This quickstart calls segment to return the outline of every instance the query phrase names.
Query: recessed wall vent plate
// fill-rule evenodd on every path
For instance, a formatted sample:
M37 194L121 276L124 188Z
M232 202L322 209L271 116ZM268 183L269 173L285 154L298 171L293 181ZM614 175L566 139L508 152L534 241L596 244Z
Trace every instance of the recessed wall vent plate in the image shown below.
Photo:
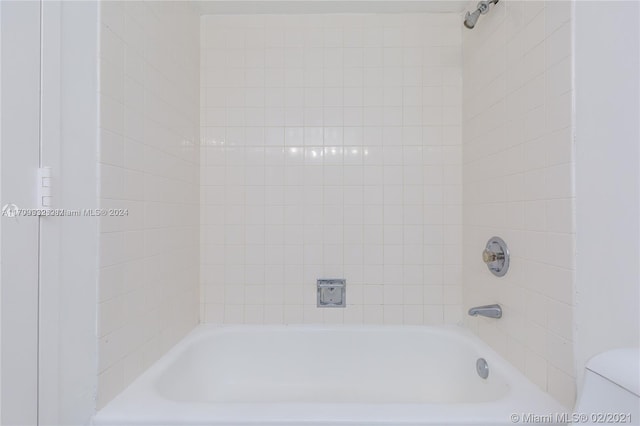
M317 279L317 307L346 307L346 279Z

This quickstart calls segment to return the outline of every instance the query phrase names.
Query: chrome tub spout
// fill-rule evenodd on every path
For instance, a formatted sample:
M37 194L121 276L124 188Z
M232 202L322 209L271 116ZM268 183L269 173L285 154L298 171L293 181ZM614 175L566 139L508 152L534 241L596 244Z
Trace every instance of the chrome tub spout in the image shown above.
M502 309L500 305L496 304L491 304L493 305L488 305L473 307L469 309L468 314L471 316L478 316L478 315L491 318L502 318Z

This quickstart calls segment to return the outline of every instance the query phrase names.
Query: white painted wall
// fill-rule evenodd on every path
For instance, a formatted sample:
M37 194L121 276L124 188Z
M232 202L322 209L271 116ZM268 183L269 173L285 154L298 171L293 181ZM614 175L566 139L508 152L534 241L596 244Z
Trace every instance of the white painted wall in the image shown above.
M460 103L460 23L458 14L310 14L306 15L262 15L206 16L202 17L201 119L203 142L201 161L201 252L202 314L204 321L222 323L320 323L324 322L422 324L456 323L461 320L460 253L461 188ZM317 309L315 279L326 277L347 278L347 309Z
M531 1L501 0L489 14L482 16L474 30L463 30L463 307L500 303L505 313L500 320L466 317L465 323L535 383L569 408L575 401L575 377L573 355L574 196L573 183L571 1ZM502 237L510 248L511 266L506 276L499 278L491 275L480 256L488 239L494 235Z
M640 254L638 232L639 204L640 78L640 5L633 1L591 2L576 1L575 6L575 49L576 203L576 305L575 316L576 366L581 377L586 360L607 349L640 345L640 285L639 264Z
M100 207L110 209L128 209L128 215L121 217L103 217L100 221L100 247L98 312L99 356L98 375L98 408L103 406L198 323L199 201L198 145L199 125L199 19L189 2L102 1L100 21L100 157Z
M2 34L1 60L2 66L2 114L0 118L2 158L0 169L2 176L2 205L13 203L22 208L34 208L36 203L35 184L39 159L40 133L40 95L39 91L40 75L40 6L38 2L1 2L2 20L0 27ZM3 228L0 252L4 264L2 270L2 339L0 346L2 353L2 401L3 409L0 424L29 425L37 422L38 345L38 309L39 219L35 217L13 218L2 216Z

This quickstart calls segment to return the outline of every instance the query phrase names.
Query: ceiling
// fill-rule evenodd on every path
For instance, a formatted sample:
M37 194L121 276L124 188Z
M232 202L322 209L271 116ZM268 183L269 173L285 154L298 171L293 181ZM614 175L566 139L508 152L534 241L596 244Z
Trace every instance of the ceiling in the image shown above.
M341 0L200 0L196 2L201 14L295 14L320 13L459 13L469 4L468 0L462 1L454 0Z

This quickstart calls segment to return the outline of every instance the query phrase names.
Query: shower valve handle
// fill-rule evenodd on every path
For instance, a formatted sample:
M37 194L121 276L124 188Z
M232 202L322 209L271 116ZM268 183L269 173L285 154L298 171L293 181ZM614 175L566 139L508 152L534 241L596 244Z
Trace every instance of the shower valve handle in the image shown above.
M495 252L488 249L485 249L482 254L483 261L486 263L490 263L494 262L498 260L504 259L504 253L502 252Z

